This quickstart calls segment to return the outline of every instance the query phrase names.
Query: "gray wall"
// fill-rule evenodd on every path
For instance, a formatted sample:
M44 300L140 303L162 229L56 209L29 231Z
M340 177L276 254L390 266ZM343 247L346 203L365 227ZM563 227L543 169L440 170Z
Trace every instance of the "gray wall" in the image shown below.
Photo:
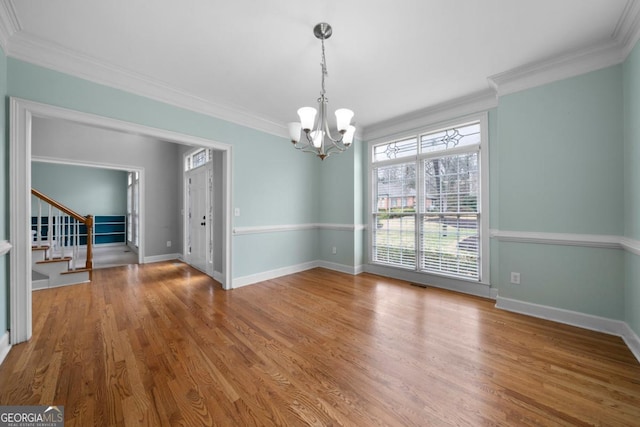
M32 187L82 215L126 215L127 201L127 171L52 163L32 162ZM32 216L37 214L37 206L32 201Z
M181 182L180 177L180 150L178 145L145 137L86 126L60 120L33 118L32 152L33 156L109 165L116 165L120 167L143 168L145 190L144 199L145 203L144 224L145 257L182 252ZM167 247L166 241L171 241L173 246Z

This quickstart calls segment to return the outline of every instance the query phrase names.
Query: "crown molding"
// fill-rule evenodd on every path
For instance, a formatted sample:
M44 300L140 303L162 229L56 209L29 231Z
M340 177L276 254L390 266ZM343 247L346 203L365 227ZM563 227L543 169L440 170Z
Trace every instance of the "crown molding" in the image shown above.
M9 54L9 41L14 34L21 30L21 26L16 14L11 0L0 1L0 45L5 53L5 54Z
M528 89L622 63L628 56L640 37L640 2L636 0L628 0L610 39L597 45L576 51L563 54L532 63L487 77L490 87L494 89L498 97Z
M24 32L19 32L12 36L8 54L13 58L27 62L100 84L112 87L161 102L278 136L288 138L288 131L284 125L241 109L212 102L177 89L162 82L132 71L105 63L92 57L43 40Z
M497 107L497 99L493 90L484 90L470 95L454 99L434 106L419 110L366 127L363 131L364 140L368 142L374 142L379 139L389 138L400 133L408 133L438 123L448 120L476 113Z
M627 0L627 3L612 35L613 39L615 39L621 47L625 58L628 56L640 38L640 2L636 0Z
M427 126L446 120L497 107L497 97L520 91L618 64L624 61L640 38L640 0L628 0L609 41L596 46L535 62L487 77L489 89L390 119L358 130L357 136L366 141L371 141ZM0 44L7 56L97 83L120 89L134 94L281 137L288 138L288 133L284 124L257 115L238 107L219 104L177 89L167 84L144 75L100 61L95 58L40 39L23 31L11 0L0 1Z
M623 50L615 40L611 40L593 47L562 55L557 56L541 61L536 62L488 77L488 83L494 89L498 96L502 96L583 74L610 66L618 64L624 61L625 57Z

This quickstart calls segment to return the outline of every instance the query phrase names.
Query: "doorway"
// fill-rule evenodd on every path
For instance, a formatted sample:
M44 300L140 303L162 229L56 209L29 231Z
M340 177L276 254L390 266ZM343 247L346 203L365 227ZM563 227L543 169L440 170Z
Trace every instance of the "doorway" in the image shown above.
M32 122L34 117L65 120L89 126L147 136L156 140L191 146L207 147L217 150L221 153L222 175L222 226L221 239L222 245L221 282L224 289L232 289L231 207L232 149L230 145L210 140L82 112L12 97L10 97L9 175L11 178L9 200L10 232L12 248L10 252L9 280L10 296L10 343L15 344L28 340L32 333L32 304L31 245L29 231L30 216L31 162L31 144ZM140 240L140 248L144 254L144 241Z

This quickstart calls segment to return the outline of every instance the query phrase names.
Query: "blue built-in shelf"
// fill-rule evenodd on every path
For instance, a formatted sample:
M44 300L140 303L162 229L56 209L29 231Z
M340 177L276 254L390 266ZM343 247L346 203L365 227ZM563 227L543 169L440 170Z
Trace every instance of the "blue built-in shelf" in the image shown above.
M94 216L94 242L96 245L108 243L126 243L126 217L123 215L110 215L106 216Z
M126 217L123 215L107 215L105 216L99 215L94 217L94 244L121 243L126 243ZM49 219L46 215L41 218L41 236L42 240L46 240L48 235ZM85 224L79 224L79 241L80 245L86 245L87 233ZM31 217L31 229L37 232L37 216ZM53 216L51 222L55 225L57 217ZM69 224L69 218L66 218L65 223Z

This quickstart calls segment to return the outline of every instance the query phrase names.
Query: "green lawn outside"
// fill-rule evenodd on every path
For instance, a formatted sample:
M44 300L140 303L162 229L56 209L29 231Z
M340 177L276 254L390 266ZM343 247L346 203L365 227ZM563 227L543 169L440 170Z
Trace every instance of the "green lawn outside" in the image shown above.
M441 220L436 216L424 216L421 234L423 256L426 260L425 267L463 275L477 275L477 230L470 225L477 223L474 216L461 217L461 222L457 222L457 216L453 215ZM375 259L380 262L415 267L415 215L406 215L388 218L380 220L374 232Z

